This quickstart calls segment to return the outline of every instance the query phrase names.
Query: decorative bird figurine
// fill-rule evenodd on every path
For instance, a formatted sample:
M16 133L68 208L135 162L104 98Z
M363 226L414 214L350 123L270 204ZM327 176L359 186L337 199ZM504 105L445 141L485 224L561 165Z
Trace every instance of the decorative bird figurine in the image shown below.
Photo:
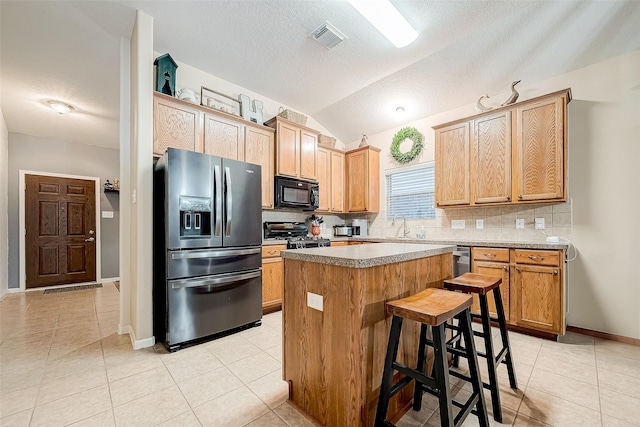
M488 107L484 106L481 102L483 98L488 98L490 97L486 94L482 96L481 96L476 103L476 105L475 107L477 112L480 113L488 111L492 109L494 107Z
M515 86L522 80L517 80L519 81L515 81L511 84L511 88L512 92L508 99L500 106L504 106L512 104L518 99L519 93L516 91Z

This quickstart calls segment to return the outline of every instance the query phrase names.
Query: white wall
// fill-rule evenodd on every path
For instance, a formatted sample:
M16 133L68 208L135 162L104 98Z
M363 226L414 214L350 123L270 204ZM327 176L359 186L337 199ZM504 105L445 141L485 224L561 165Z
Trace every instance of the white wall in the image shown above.
M569 148L568 171L568 203L553 205L551 213L557 210L563 219L562 235L572 238L579 252L578 258L569 264L569 302L568 325L640 339L640 283L635 265L637 254L637 244L640 240L640 201L637 186L640 181L640 169L637 164L640 155L640 50L595 65L564 74L540 83L523 83L518 88L521 101L566 88L572 88L573 100L568 107L568 140ZM433 126L476 114L473 103L407 124L416 128L424 134L425 150L412 164L434 159L434 135ZM368 143L381 149L381 171L400 166L390 158L389 149L392 138L402 126L369 137ZM456 215L457 210L437 210L439 217L433 220L432 227L439 228L448 227L447 216ZM486 215L492 208L464 209L476 215ZM377 217L369 218L379 224L386 220L382 211ZM385 183L381 182L381 199L383 206L386 196ZM348 143L347 148L356 148L360 140ZM496 99L506 99L508 93L491 96ZM387 225L382 223L380 231Z
M176 73L176 91L185 87L194 90L200 96L201 86L222 93L235 99L239 99L240 94L249 96L251 100L256 99L263 102L263 120L265 121L277 115L281 106L285 109L291 109L288 106L276 100L271 99L246 89L181 62L172 56L178 66ZM317 130L323 135L334 136L330 132L309 115L305 126ZM344 144L340 141L337 141L337 148L344 148ZM154 52L155 57L159 56L163 53ZM305 114L304 110L299 112Z
M1 109L0 110L0 301L8 291L8 130Z

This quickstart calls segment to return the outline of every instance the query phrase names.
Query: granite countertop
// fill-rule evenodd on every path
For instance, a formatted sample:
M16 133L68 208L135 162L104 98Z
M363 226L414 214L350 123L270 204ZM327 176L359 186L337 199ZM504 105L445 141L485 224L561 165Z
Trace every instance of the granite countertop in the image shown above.
M547 243L542 241L506 240L480 240L444 238L442 239L429 239L382 237L369 236L367 237L332 237L330 241L359 241L375 243L387 242L432 244L447 245L473 246L478 247L494 247L524 249L558 249L567 250L569 243L561 241L557 243Z
M325 247L288 250L281 252L283 258L354 268L364 268L423 258L448 253L452 253L455 247L451 245L440 245L416 243L406 243L380 243L368 245L357 245L334 247Z

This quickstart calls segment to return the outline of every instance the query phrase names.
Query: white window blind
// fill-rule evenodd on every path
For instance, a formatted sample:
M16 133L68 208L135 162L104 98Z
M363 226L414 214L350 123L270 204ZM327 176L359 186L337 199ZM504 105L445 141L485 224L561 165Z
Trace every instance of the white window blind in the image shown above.
M402 214L406 218L435 218L435 191L434 162L429 162L405 168L400 168L386 171L387 201L387 218L391 219L398 214Z

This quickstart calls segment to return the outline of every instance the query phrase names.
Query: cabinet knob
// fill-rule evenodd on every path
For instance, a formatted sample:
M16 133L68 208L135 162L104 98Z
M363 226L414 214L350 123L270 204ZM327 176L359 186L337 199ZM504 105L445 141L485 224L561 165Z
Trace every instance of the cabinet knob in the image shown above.
M555 275L559 274L558 273L558 270L554 270L553 273Z
M515 270L519 272L520 272L520 269L517 267L515 267Z
M486 253L484 255L485 257L489 257L491 258L496 257L496 254Z
M503 267L504 270L508 270L508 268L506 265L504 266Z
M507 201L511 201L511 196L507 196Z
M518 199L521 200L523 199L523 196L522 195L518 195Z
M538 256L530 255L527 257L533 260L540 260L542 261L546 258L543 256Z
M274 250L269 250L268 253L270 254L274 254L277 252Z

